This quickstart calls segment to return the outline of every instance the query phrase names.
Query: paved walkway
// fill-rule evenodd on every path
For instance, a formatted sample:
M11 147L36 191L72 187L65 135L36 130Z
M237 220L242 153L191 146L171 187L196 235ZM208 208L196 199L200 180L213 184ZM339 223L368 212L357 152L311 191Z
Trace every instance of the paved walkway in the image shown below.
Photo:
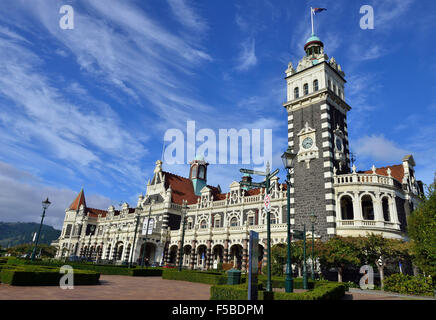
M92 299L99 300L208 300L210 297L210 285L183 281L169 280L165 280L160 277L136 277L112 275L101 275L100 280L101 285L85 286L75 286L73 290L69 289L64 290L57 286L31 286L23 287L0 284L0 300L88 300Z
M435 300L434 298L430 297L413 296L394 293L377 290L363 290L355 288L350 288L343 299L344 300Z

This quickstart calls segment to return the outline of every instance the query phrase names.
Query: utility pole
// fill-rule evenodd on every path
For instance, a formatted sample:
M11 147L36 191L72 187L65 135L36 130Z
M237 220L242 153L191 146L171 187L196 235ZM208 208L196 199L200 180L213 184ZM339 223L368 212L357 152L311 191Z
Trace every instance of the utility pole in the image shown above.
M264 182L258 183L241 181L240 184L246 186L250 188L260 188L264 187L266 192L265 199L265 207L267 223L267 286L266 290L270 292L272 291L271 278L271 237L270 232L271 234L270 227L270 199L269 195L271 184L270 186L270 182L271 178L275 176L279 171L279 169L274 170L271 174L270 170L270 166L268 161L266 167L266 172L257 171L249 169L240 169L240 172L243 173L253 174L265 176Z

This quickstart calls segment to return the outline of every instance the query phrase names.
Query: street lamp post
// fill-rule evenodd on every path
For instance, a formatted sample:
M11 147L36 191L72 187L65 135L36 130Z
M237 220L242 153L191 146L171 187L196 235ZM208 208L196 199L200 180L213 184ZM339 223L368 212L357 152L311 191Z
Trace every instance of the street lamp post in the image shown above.
M138 213L136 213L136 221L134 237L133 243L131 257L130 255L129 266L127 267L131 268L132 264L132 260L135 253L135 247L136 243L137 231L139 223L140 214Z
M146 233L145 237L144 242L143 256L141 262L141 267L145 266L144 265L144 262L146 254L146 245L148 233L149 225L151 217L152 206L153 206L155 202L153 198L150 202L149 213L147 222Z
M186 217L187 201L185 200L183 200L182 215L183 215L182 220L183 218L182 229L182 233L181 246L179 252L179 271L183 270L182 269L183 254L184 244L185 227L186 221Z
M51 202L47 199L49 198L47 196L46 200L42 201L43 212L41 222L39 228L35 245L32 253L31 260L34 261L38 244L39 239L45 214L46 209L50 206Z
M315 280L314 269L315 269L314 266L315 263L314 258L314 227L317 217L313 211L312 214L310 218L310 220L312 224L312 258L311 256L312 262L312 268L311 279L314 280Z
M306 256L306 226L304 223L303 230L303 289L308 289L307 277L307 273Z
M291 177L291 170L293 167L296 155L295 152L294 154L289 146L288 148L281 157L285 167L287 171L287 182L286 180L287 186L287 260L285 286L285 292L289 292L289 293L293 292L293 280L292 276L291 253L291 233L290 210L290 199Z

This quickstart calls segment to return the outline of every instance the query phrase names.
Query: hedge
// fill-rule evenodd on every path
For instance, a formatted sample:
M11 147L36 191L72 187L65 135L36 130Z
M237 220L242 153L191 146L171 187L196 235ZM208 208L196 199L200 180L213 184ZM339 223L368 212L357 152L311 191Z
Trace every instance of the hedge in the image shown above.
M223 284L227 284L227 276L222 273L218 272L207 272L191 270L184 270L180 271L172 269L165 269L162 274L162 279L173 280L179 280L192 282L196 282L215 285Z
M1 282L9 285L26 286L46 286L59 285L61 279L64 274L60 273L60 268L52 267L30 266L4 266L0 273ZM83 270L74 270L74 285L95 285L99 283L100 274L95 272Z
M7 261L7 265L33 266L56 267L58 268L65 265L68 265L72 267L76 270L89 270L97 272L104 275L115 275L138 276L161 276L163 269L154 267L152 268L141 268L133 266L129 269L128 266L120 265L109 265L89 263L80 263L56 261L43 261L39 260L33 261L22 259L12 258Z
M345 284L333 282L326 283L326 282L321 283L312 290L300 293L272 292L258 291L258 300L339 300L344 296L347 288ZM210 300L248 300L247 284L242 284L240 285L215 285L211 287L211 293Z
M384 291L390 291L405 294L417 295L434 296L434 289L431 282L431 278L427 280L423 275L416 276L412 276L399 273L398 274L394 274L384 279Z

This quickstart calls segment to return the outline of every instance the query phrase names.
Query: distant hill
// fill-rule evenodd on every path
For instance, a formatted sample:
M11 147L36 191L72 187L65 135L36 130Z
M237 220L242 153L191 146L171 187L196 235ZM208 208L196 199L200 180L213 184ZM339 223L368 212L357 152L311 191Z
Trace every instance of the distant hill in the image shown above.
M39 223L26 223L20 222L12 223L0 222L0 246L5 247L9 246L13 246L21 244L31 243L33 238L33 233L38 231L39 227ZM58 239L62 231L54 229L52 226L44 225L43 224L41 234L39 239L39 243L50 244L54 240Z

